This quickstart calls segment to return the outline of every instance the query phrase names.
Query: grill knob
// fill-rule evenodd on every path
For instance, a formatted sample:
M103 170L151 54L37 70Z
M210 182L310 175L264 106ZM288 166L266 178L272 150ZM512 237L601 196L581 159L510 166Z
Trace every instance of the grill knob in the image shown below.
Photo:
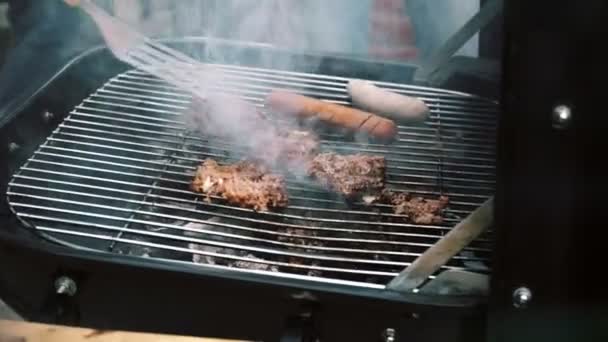
M8 151L11 153L15 153L20 149L20 145L14 142L10 142L8 146Z
M49 123L55 118L55 116L52 112L46 111L45 111L42 115L44 122Z
M570 107L565 105L558 105L553 109L553 113L552 117L553 127L557 129L562 129L566 128L569 124L571 120L572 112Z
M77 286L76 282L72 279L66 276L63 276L56 279L54 284L55 286L56 293L62 295L66 295L71 297L75 295L77 291Z
M517 308L522 308L526 307L529 302L530 302L532 298L532 294L531 290L526 287L521 287L516 289L513 293L513 305Z
M384 342L395 342L396 340L396 333L395 329L391 328L386 328L383 334Z

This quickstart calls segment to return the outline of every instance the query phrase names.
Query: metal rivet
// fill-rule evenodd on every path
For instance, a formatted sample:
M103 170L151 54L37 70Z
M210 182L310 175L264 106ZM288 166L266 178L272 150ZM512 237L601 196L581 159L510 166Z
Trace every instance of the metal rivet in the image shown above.
M51 122L54 118L56 116L52 113L48 111L45 111L43 114L43 120L47 123Z
M395 342L396 340L396 333L395 329L391 328L387 328L383 333L383 337L385 342Z
M552 120L553 127L557 129L561 129L566 128L569 124L571 120L572 116L572 111L570 107L565 105L558 105L553 109Z
M10 142L8 146L8 149L10 153L15 153L20 147L21 146L14 142Z
M530 289L526 287L521 287L516 289L513 293L513 305L517 308L522 308L526 307L529 302L531 301L532 297L532 293Z
M63 276L56 279L54 284L55 286L56 293L64 295L73 296L76 294L77 290L77 286L76 282L72 279L66 276Z

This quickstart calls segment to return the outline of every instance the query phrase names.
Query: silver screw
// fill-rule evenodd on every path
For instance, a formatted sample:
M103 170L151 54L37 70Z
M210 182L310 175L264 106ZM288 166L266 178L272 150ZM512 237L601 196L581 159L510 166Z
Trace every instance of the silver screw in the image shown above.
M513 305L517 308L521 308L526 307L529 302L531 301L532 297L532 293L530 289L526 287L521 287L516 289L513 293Z
M552 117L553 127L557 129L561 129L566 128L569 124L571 120L572 116L572 111L570 107L565 105L558 105L553 109L553 113Z
M10 153L15 153L20 147L21 146L14 142L10 142L8 146L8 149Z
M384 340L386 342L395 342L396 340L396 333L395 329L391 328L386 328L383 334Z
M55 289L57 294L64 294L70 296L70 297L75 295L77 291L77 287L76 282L72 279L66 276L63 276L56 279L54 285L55 285Z
M43 114L43 120L47 123L54 119L55 115L52 113L48 111L45 111Z

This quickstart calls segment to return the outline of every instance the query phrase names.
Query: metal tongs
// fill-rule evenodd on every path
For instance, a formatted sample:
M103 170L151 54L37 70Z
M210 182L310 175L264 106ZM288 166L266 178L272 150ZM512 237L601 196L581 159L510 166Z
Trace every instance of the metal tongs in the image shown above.
M90 0L64 0L68 5L81 8L92 18L98 27L107 45L116 58L136 68L147 72L165 81L174 86L182 89L204 99L206 91L202 84L209 84L201 79L205 75L210 76L210 73L203 73L205 65L176 50L154 41L145 36L110 14Z

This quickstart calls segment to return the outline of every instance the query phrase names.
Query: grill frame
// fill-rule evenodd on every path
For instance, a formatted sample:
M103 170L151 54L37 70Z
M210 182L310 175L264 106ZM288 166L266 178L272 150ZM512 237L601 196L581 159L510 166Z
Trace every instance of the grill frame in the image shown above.
M0 232L0 257L8 262L0 272L0 292L24 318L42 322L73 324L104 329L121 329L209 336L275 340L284 319L304 315L313 310L322 321L317 328L330 340L369 340L377 338L389 324L420 332L411 334L413 339L443 341L463 334L463 329L479 339L482 333L486 298L475 296L446 296L398 294L382 290L313 282L287 278L279 279L262 274L238 272L227 273L201 264L194 267L161 260L147 260L143 263L137 258L126 256L117 257L95 252L83 252L45 241L15 220L3 199L1 208L3 220ZM9 162L2 170L2 192L8 179L63 118L41 119L45 112L66 113L111 76L127 69L124 65L116 62L105 48L100 47L88 51L71 62L13 114L16 119L1 128L0 138L5 147L10 142L17 142L21 148L11 153L0 148L1 157ZM59 275L68 275L77 280L80 290L74 298L57 297L52 284ZM234 322L250 321L252 312L273 311L273 316L281 321L262 325L239 323L236 332ZM159 315L155 305L137 298L167 298L167 289L181 289L170 295L171 303L164 303L164 314ZM381 66L373 66L354 76L382 79ZM193 315L216 319L213 324L192 324ZM172 40L176 44L205 44L205 39ZM111 311L107 302L109 292L119 297L119 301L112 300ZM237 305L244 308L240 314L226 309ZM444 329L436 329L438 322L443 322ZM354 61L350 65L361 66L362 61ZM156 282L161 279L156 286L140 286ZM57 314L57 308L62 308L64 315ZM344 317L351 318L345 327ZM378 319L370 322L370 315ZM65 89L74 90L67 95Z

